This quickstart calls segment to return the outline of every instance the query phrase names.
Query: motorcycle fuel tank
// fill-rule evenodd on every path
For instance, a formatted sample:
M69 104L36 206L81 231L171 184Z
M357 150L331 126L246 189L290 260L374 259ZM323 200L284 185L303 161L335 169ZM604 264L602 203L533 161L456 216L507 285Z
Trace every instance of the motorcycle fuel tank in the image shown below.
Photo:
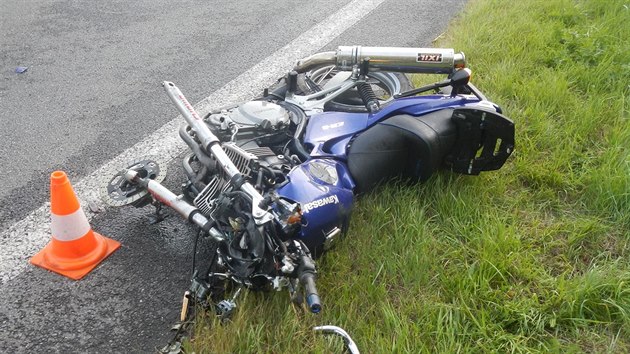
M345 167L337 161L326 159L312 159L291 170L287 177L290 182L277 189L277 195L300 203L302 214L302 226L298 238L304 242L309 249L313 252L328 248L334 241L346 228L350 215L353 203L353 190L354 184Z
M324 112L313 116L310 120L304 136L304 142L307 148L311 150L311 156L328 156L333 155L339 158L345 159L345 145L348 138L365 129L367 125L368 113L362 113Z

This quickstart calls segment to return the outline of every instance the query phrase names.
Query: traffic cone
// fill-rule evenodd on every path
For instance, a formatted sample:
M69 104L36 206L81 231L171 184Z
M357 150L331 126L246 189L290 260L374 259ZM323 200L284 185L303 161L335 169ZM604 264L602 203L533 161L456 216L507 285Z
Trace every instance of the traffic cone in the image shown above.
M92 270L104 259L120 247L120 243L114 240L105 237L93 231L82 209L65 172L61 171L56 171L51 174L51 222L52 238L51 242L30 259L30 263L76 280L80 279Z

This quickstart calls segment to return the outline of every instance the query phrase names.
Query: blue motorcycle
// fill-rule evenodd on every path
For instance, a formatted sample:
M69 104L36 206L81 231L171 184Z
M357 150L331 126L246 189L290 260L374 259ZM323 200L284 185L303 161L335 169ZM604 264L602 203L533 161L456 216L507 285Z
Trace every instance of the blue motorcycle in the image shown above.
M439 168L470 175L501 168L514 149L514 124L469 81L471 72L466 66L464 55L451 49L342 46L335 51L319 53L299 61L292 70L255 100L215 110L201 117L173 83L163 82L166 92L186 121L178 133L191 150L181 163L187 178L181 194L177 195L161 184L166 171L154 159L142 158L132 162L109 180L103 192L109 204L142 206L152 203L159 209L167 205L199 228L201 236L212 241L213 247L204 265L197 268L185 300L214 308L218 315L226 317L234 310L236 298L243 288L256 290L287 289L295 302L305 301L310 312L317 313L323 309L316 286L316 258L332 246L347 229L356 195L394 178L425 181ZM446 74L445 80L413 89L407 77L409 73Z

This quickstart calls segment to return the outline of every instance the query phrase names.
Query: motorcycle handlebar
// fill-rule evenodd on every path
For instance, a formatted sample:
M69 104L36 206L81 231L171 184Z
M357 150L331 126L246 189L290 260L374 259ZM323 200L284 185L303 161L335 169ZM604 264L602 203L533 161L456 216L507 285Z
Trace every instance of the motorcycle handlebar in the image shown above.
M300 282L304 285L306 301L310 311L313 313L319 313L322 308L320 297L319 297L315 283L316 275L315 265L312 259L308 255L303 255L300 260L300 263L298 269L298 273Z
M302 275L302 280L304 284L306 301L310 311L313 313L319 313L322 308L321 301L316 288L315 281L315 274L311 273L306 273Z

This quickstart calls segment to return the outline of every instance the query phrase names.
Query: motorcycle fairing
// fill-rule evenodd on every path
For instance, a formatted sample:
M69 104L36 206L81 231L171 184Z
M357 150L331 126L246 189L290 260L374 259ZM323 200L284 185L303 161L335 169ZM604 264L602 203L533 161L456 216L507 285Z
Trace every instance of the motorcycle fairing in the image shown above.
M313 115L310 119L304 135L304 140L306 148L311 150L310 157L331 156L345 160L345 143L350 137L366 128L367 124L368 114L364 113L325 112Z
M480 100L476 97L471 95L459 95L454 97L439 95L423 95L397 99L385 105L377 112L368 116L367 126L371 126L394 115L402 114L406 114L414 116L418 116L446 108L460 107L472 104L479 104Z
M354 198L353 193L354 183L341 163L330 159L319 159L315 158L299 165L289 172L287 176L288 182L278 188L275 192L280 196L298 202L302 205L302 225L297 238L304 242L311 251L317 252L326 241L326 237L332 233L335 229L344 230L349 220Z
M352 137L388 118L395 115L405 114L417 116L447 108L458 107L473 103L479 104L479 99L473 96L463 96L449 97L430 95L426 96L419 96L395 100L381 108L377 113L354 113L326 112L312 115L310 119L304 137L305 146L310 150L310 157L333 157L343 160L347 159L347 146Z

